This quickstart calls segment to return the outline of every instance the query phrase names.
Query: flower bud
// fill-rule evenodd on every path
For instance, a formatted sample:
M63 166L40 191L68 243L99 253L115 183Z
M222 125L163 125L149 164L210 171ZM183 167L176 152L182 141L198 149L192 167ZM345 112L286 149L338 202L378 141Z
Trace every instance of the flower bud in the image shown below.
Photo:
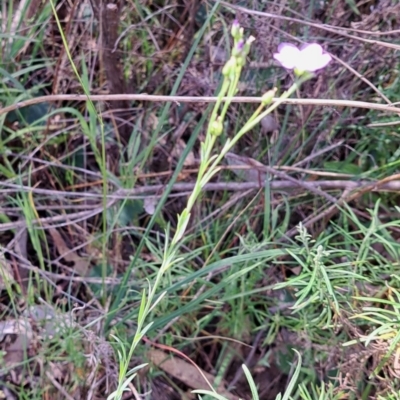
M250 36L246 41L243 47L243 52L245 57L249 54L251 46L251 43L256 40L255 39L253 36Z
M233 49L232 50L232 56L235 57L239 57L242 55L245 44L243 40L244 39L240 39L235 45Z
M210 127L210 131L211 135L213 135L218 136L222 134L223 130L223 126L220 115L211 125Z
M275 94L277 90L277 88L275 88L273 89L268 91L262 96L262 100L261 101L263 106L267 106L267 105L271 104L272 101Z
M236 18L233 22L231 29L231 33L232 37L236 40L238 40L241 38L240 25L238 20Z
M232 79L232 77L234 77L236 66L236 61L234 57L231 57L224 66L222 70L222 74L226 77Z
M236 65L239 67L243 67L245 65L246 61L246 56L242 55L242 56L236 58Z

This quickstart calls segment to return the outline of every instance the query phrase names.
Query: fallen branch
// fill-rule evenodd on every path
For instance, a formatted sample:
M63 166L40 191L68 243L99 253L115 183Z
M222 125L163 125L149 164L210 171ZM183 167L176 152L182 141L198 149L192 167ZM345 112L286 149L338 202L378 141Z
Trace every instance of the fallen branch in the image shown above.
M178 103L213 103L217 101L217 97L181 96L152 95L144 94L125 94L103 95L92 95L88 96L81 94L62 94L56 95L41 96L21 101L6 107L0 108L0 115L32 105L46 102L73 101L84 102L90 100L94 102L101 101L113 102L126 101L170 102ZM379 104L359 101L341 100L317 99L299 99L291 98L282 101L278 98L274 98L272 102L280 101L284 104L306 105L359 108L370 109L395 113L400 115L400 107L389 105ZM223 101L230 101L236 103L261 103L263 97L251 97L239 96L241 97L223 98Z
M400 191L400 176L396 175L396 179L382 183L379 181L366 181L330 180L307 182L308 187L326 191L331 190L363 190L368 187L368 192L396 192ZM59 199L60 197L71 198L80 198L103 199L102 192L78 192L60 191L48 189L35 188L28 186L4 182L0 182L1 195L13 195L19 192L31 192L35 194L45 195ZM166 185L161 184L143 186L131 189L119 189L107 195L108 200L140 199L152 195L155 197L161 197ZM259 189L265 186L265 182L222 182L205 184L204 191L243 191L251 189ZM299 187L298 182L296 183L290 180L275 180L269 182L270 189L274 191L289 191L302 189L305 190L304 186ZM173 185L171 192L178 193L180 196L192 191L194 187L194 183L177 183Z

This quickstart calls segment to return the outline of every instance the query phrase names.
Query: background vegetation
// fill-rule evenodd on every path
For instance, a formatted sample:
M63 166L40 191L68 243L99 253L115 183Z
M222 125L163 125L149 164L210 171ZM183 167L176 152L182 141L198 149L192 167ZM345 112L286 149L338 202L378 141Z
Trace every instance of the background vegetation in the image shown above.
M7 399L105 399L125 381L125 399L194 399L193 389L211 390L204 378L226 399L255 399L241 364L247 365L261 399L325 399L398 399L400 386L399 269L400 210L398 206L400 135L396 107L399 97L400 4L396 0L258 1L133 0L109 2L81 0L64 1L10 0L1 2L0 75L0 395ZM293 83L293 75L276 64L272 56L280 42L321 44L334 60L296 92L296 100L283 105L239 141L194 206L177 262L162 276L147 323L152 323L129 358L143 304L142 293L153 287L163 256L168 232L171 238L177 227L177 216L185 207L198 173L200 144L204 139L212 105L205 99L217 95L222 81L221 71L231 52L230 26L235 18L255 40L244 68L237 96L260 96L276 86L279 95ZM245 124L258 105L244 100L232 103L214 153ZM138 369L132 382L122 373L124 367ZM196 96L189 102L175 96Z

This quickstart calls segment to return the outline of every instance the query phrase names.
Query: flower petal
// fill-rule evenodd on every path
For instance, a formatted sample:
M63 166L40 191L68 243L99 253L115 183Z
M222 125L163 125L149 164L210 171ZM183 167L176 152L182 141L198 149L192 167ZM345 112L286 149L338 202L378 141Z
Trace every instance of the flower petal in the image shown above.
M300 49L301 54L307 56L307 57L312 56L318 56L322 55L323 51L322 47L319 44L313 43L309 44L303 44Z
M295 68L297 60L298 60L300 52L298 48L295 46L289 43L281 43L278 47L278 49L279 53L275 53L273 56L284 68L291 69Z
M308 71L313 72L322 68L323 68L328 65L332 58L331 57L329 54L322 54L318 59L314 59L312 65L310 65Z
M285 68L290 69L295 69L299 71L306 71L313 72L326 66L332 59L330 55L324 52L322 47L318 43L305 44L299 49L291 43L281 43L278 47L278 53L276 53L272 56Z
M289 48L296 49L294 50L298 51L298 48L294 45L291 43L285 42L283 42L278 45L278 52L280 52L285 49Z
M323 48L319 45L314 43L310 44L304 46L300 51L300 58L299 56L297 67L301 70L312 72L325 67L331 60L331 56L329 54L323 53Z

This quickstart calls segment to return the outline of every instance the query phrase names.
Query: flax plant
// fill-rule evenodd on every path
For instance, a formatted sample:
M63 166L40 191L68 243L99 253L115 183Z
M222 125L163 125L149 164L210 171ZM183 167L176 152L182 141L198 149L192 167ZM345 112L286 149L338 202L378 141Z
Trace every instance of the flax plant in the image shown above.
M127 354L118 338L114 337L121 349L118 354L120 360L119 383L118 388L107 399L121 399L124 391L129 390L128 386L142 365L129 370L129 365L137 346L152 326L152 322L146 323L147 318L166 293L157 294L162 278L166 272L182 259L178 253L195 203L199 198L204 187L219 170L219 164L226 155L245 133L249 131L281 104L283 100L291 96L299 87L302 83L312 77L312 72L324 66L314 68L306 64L300 50L296 53L292 47L288 51L288 45L281 47L275 57L285 68L294 69L297 79L289 89L273 102L276 89L269 90L263 97L261 104L243 127L237 132L233 138L228 138L223 145L222 150L216 150L215 145L224 128L224 122L230 104L237 91L239 80L254 38L250 37L245 41L243 29L236 20L231 29L233 44L230 58L223 68L223 82L215 105L211 114L205 140L201 145L200 156L200 165L194 189L188 199L186 207L178 217L177 227L171 240L167 228L163 258L153 285L149 283L148 289L143 290L137 324L137 329ZM287 64L288 59L292 60L291 65ZM218 396L210 384L211 390ZM313 58L318 62L318 56Z

